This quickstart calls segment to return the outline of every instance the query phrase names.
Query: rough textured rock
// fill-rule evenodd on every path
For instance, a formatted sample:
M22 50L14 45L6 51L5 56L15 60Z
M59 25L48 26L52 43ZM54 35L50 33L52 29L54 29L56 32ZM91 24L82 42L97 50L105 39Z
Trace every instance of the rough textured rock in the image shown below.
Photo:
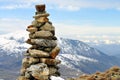
M47 22L48 23L45 23L41 28L40 26L39 30L50 31L54 31L55 29L51 24Z
M59 54L60 50L60 49L57 45L51 52L50 57L51 55L51 58L55 59L58 54Z
M47 47L53 47L53 48L57 46L57 42L54 40L41 39L30 39L30 41L33 45L36 44L40 46Z
M106 72L96 72L95 74L87 75L83 75L77 78L71 78L66 80L120 80L120 68L116 66L115 66L111 68L110 69L105 71Z
M37 31L37 32L29 34L29 37L33 39L38 38L48 38L54 36L50 31Z
M39 17L41 18L37 18L36 21L41 23L46 22L48 22L50 20L46 17Z
M49 53L44 52L40 50L32 49L33 50L29 49L29 52L30 56L35 57L43 57L41 58L46 57L50 57Z
M49 75L49 69L46 64L42 63L38 63L40 64L36 64L32 65L28 68L27 69L28 72L32 72L30 73L32 74L36 73L37 75L37 73L43 75Z
M38 29L35 27L30 27L26 29L28 30L26 31L30 31L28 32L33 33L37 31Z
M43 4L39 5L37 5L35 6L37 11L37 12L41 12L45 11L45 5Z

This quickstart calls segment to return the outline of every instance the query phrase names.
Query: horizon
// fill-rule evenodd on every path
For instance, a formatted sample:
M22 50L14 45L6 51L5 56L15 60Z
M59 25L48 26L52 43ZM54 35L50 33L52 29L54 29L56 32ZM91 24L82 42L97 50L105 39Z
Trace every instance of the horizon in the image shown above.
M67 1L69 0L64 1L62 0L55 1L55 0L32 0L29 1L25 0L16 0L18 1L10 0L1 0L0 3L0 28L0 34L5 34L10 33L16 31L22 30L26 30L26 27L31 24L31 23L33 20L32 16L34 16L35 10L35 5L40 4L46 4L46 12L50 14L49 18L51 22L52 22L56 29L56 35L58 35L70 38L74 38L79 39L88 36L89 39L91 39L95 37L100 37L97 39L102 39L102 37L108 38L109 37L116 39L120 39L120 35L119 37L120 31L120 22L119 24L120 18L120 7L119 5L120 1L118 0L112 1L114 0L96 0L98 1L92 0L76 0L78 1L71 0ZM105 37L106 36L108 37Z

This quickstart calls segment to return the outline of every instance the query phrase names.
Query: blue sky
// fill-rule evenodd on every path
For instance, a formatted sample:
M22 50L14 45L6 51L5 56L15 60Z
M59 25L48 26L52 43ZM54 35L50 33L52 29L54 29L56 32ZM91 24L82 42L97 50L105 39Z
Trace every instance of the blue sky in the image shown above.
M99 36L118 36L116 37L120 38L120 15L120 0L0 0L0 34L2 34L20 30L25 30L28 24L29 26L33 20L32 16L34 16L35 8L34 6L37 4L46 4L46 11L51 14L50 15L49 18L50 20L56 28L56 34L59 35L73 37L80 35L85 35L94 36L92 35Z

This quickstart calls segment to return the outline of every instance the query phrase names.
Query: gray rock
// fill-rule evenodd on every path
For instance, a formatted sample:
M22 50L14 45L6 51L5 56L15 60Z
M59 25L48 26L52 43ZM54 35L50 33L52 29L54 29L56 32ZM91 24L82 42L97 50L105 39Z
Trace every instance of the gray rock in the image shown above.
M32 25L35 27L39 28L45 24L46 23L40 23L35 20L33 22L32 20Z
M51 52L53 48L48 48L37 45L31 45L33 46L29 49L35 49L43 51L49 53ZM23 54L27 56L28 55L29 56L31 54L27 53L25 54Z
M31 65L28 69L27 67L27 72L31 72L30 73L34 78L39 80L40 79L44 79L42 80L47 79L48 79L49 71L49 70L46 64L42 63L38 63L40 64Z
M44 25L39 28L39 30L50 31L54 31L55 29L50 23L46 22Z
M36 44L40 46L46 47L50 48L48 47L52 48L51 47L53 48L57 46L57 42L54 40L41 39L31 39L31 43L34 44Z
M49 31L37 31L37 32L29 34L29 37L33 39L36 38L47 38L55 36Z

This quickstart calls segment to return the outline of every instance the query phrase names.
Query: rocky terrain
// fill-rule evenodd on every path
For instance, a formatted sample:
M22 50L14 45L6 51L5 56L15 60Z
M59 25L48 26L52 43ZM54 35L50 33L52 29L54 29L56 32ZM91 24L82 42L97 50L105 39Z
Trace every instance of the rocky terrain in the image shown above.
M110 69L105 71L106 72L97 72L93 74L89 75L85 74L77 78L71 78L66 80L120 80L120 67L115 66L111 68Z

